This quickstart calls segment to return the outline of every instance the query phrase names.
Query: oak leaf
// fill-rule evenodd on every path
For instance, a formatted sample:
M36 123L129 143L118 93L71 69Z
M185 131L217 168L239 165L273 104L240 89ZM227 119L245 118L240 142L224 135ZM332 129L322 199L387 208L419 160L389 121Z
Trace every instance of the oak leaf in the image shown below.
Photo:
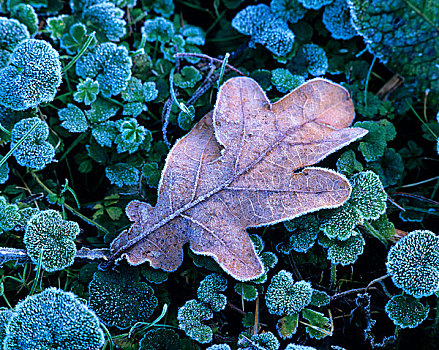
M264 269L245 228L269 225L320 209L339 207L349 198L351 187L345 177L331 170L313 167L304 168L317 162L344 146L365 135L368 131L360 128L348 128L354 118L354 107L347 91L340 86L324 79L315 79L307 82L272 105L258 84L250 78L241 77L230 79L220 88L215 109L200 120L189 133L175 144L168 155L159 186L157 206L153 207L147 203L132 200L126 208L127 215L134 223L129 230L124 231L111 244L112 255L110 261L126 258L130 264L137 265L149 261L153 267L173 271L179 267L183 259L182 246L187 242L194 253L212 256L224 270L238 280L251 280L263 274Z

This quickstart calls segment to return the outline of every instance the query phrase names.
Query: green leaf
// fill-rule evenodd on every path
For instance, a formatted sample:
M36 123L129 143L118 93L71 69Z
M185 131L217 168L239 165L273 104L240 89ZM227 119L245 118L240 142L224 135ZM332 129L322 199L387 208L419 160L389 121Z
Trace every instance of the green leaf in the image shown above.
M278 331L278 333L282 339L290 339L296 332L298 327L299 319L299 313L289 316L282 317L282 318L278 320L276 327Z
M309 309L305 308L302 312L302 317L308 320L308 324L310 324L306 327L306 331L310 336L311 338L320 339L324 338L327 336L332 335L331 330L331 324L329 318L325 317L322 313Z
M143 166L142 171L142 173L146 180L147 184L151 187L155 188L158 186L161 176L161 171L159 168L157 163L153 162L154 163L147 163Z
M369 50L375 56L391 70L397 72L405 78L405 82L413 87L423 96L426 90L430 90L428 101L433 105L438 104L439 100L439 76L438 72L439 60L439 2L435 0L401 0L385 1L363 0L349 0L353 23L359 34L363 36Z
M248 283L245 283L239 282L235 284L234 288L237 293L242 296L243 299L247 301L252 301L256 299L258 295L258 291L256 287L255 286Z
M117 207L110 207L105 209L110 218L114 221L119 220L123 213L123 211L121 208Z

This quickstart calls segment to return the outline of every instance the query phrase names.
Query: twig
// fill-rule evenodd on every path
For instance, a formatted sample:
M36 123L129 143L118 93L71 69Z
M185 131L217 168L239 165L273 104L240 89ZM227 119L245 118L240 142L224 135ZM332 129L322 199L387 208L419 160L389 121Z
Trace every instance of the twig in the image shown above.
M246 339L255 349L262 350L266 350L266 348L262 347L256 343L254 342L246 336L244 335L241 336Z
M400 205L388 195L387 196L387 200L393 204L395 206L402 211L406 211L407 210Z
M230 302L227 302L227 305L232 309L236 311L242 315L246 315L246 312L245 312Z
M405 188L414 187L425 183L439 179L439 176L434 176L436 177L431 178L421 181L418 182L405 185L402 185L401 188Z
M424 100L423 112L425 121L428 122L427 109L427 101L429 93L430 93L430 89L426 89L425 91Z
M433 200L419 195L409 193L401 192L393 192L389 193L389 194L401 196L408 197L420 200L420 201L424 201L431 204L435 205L439 205L439 202Z
M167 138L167 128L169 124L169 119L173 103L173 102L172 98L168 98L168 99L165 103L163 108L162 115L163 124L162 129L164 143L170 148L170 144Z
M378 289L374 287L369 288L365 287L367 288L361 288L349 290L344 292L338 293L332 296L331 297L331 301L345 296L354 293L361 293L366 292L369 290L374 290Z
M205 54L195 53L178 53L173 56L175 57L194 57L208 60L216 62L222 64L224 60L219 59L211 57ZM246 75L236 68L228 64L226 64L226 67L231 70L235 71L237 73L242 76L246 76Z
M28 263L32 261L28 255L26 249L21 249L5 247L0 247L0 266L9 261L15 261L19 264ZM81 248L76 254L75 259L82 261L92 261L99 260L106 261L110 255L109 249L95 249Z
M253 334L256 335L257 335L259 326L258 327L259 319L259 294L256 299L255 312L254 327Z
M216 78L212 79L212 76L215 69L215 65L211 65L211 68L204 81L187 102L188 106L194 104L197 99L203 95L206 91L212 87Z
M381 99L385 99L388 95L394 91L400 86L402 85L404 81L402 77L400 75L396 74L380 88L376 95Z
M386 274L386 275L380 277L373 280L367 285L366 290L367 291L372 285L381 281L389 277L390 276Z

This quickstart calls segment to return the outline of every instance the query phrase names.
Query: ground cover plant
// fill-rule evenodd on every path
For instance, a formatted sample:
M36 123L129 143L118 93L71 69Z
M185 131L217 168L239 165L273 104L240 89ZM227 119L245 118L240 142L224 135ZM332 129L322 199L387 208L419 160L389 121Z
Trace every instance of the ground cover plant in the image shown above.
M439 88L439 2L432 0L217 0L209 1L193 0L9 0L0 2L0 296L0 349L133 350L178 349L242 350L313 349L409 349L415 340L417 349L433 349L439 340L439 241L438 234Z

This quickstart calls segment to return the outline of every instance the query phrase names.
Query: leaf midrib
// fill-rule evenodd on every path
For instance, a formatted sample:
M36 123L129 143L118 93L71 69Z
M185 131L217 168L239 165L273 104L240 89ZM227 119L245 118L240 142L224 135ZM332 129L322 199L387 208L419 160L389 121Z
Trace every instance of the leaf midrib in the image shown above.
M225 189L234 181L238 178L252 169L257 164L264 159L267 154L276 147L288 136L293 132L300 129L306 125L317 120L323 113L328 112L326 110L314 118L306 121L302 124L296 126L289 129L264 150L259 156L246 167L242 169L231 178L219 186L191 201L185 205L174 211L174 213L170 214L149 228L149 229L133 239L113 253L109 259L111 261L118 259L125 252L149 236L153 232L164 226L174 219L182 215L186 211L192 208L211 197L217 193ZM203 152L199 162L198 172L202 166L202 161L204 157L204 152ZM194 187L198 187L198 183L199 177L197 176ZM242 141L240 145L239 156L240 154L244 143ZM340 101L332 106L327 110L331 109L340 103ZM235 163L239 162L238 156ZM241 139L245 137L244 132ZM221 159L222 156L216 159ZM211 140L209 139L206 144ZM319 140L323 142L325 140ZM301 168L298 167L296 170Z

